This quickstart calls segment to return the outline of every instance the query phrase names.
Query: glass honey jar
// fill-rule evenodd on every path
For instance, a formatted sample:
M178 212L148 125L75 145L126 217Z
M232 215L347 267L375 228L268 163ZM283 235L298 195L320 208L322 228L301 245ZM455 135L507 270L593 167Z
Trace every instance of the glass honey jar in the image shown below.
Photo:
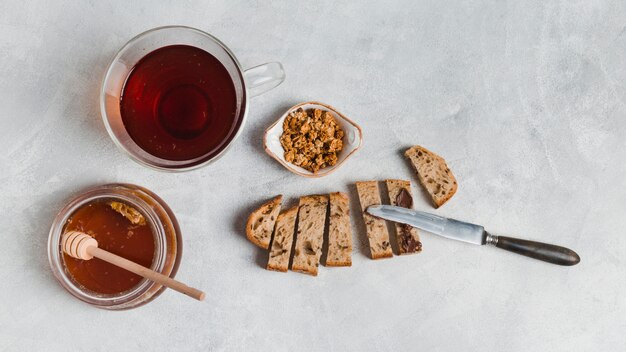
M73 258L62 252L61 245L61 237L65 232L75 230L87 233L98 241L99 247L173 278L179 266L182 253L182 239L177 221L172 211L163 200L147 189L132 184L109 184L89 189L79 195L62 208L54 220L49 234L48 249L49 262L54 275L64 289L80 300L99 308L114 310L130 309L146 304L162 293L165 287L107 263L97 258L86 261Z

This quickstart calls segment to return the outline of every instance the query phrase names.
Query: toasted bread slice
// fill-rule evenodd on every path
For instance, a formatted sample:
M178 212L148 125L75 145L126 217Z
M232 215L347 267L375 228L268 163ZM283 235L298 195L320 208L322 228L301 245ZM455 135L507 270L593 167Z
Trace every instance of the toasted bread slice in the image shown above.
M389 235L385 221L379 218L374 217L365 211L369 206L382 204L377 181L363 181L361 182L356 182L356 186L359 198L363 217L365 224L372 259L388 258L393 256L392 250L389 239Z
M270 257L266 269L283 272L288 272L288 267L293 239L298 211L298 207L294 206L278 215L275 231L271 245Z
M329 224L328 251L326 261L326 266L351 266L352 240L352 232L349 213L349 199L346 194L337 192L329 194L330 203Z
M297 233L294 257L293 259L292 270L312 275L317 277L319 263L322 251L324 229L328 204L328 197L324 195L301 196L299 203Z
M394 223L396 238L400 255L418 253L422 251L422 244L419 237L417 229L409 225L398 223ZM412 209L413 205L413 200L410 181L404 180L396 180L393 179L385 181L391 205Z
M248 219L246 226L246 233L247 237L251 242L264 249L268 249L276 220L281 208L282 195L279 195L265 203L251 214Z
M455 178L444 159L438 155L418 145L417 145L405 151L405 155L411 162L418 175L419 181L429 194L435 207L438 208L444 204L456 193L458 186Z

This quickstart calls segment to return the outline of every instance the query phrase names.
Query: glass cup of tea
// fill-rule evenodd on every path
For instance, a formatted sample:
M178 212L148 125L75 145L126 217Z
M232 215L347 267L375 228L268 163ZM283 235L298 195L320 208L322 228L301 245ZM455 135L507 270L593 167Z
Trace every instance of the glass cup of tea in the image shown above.
M283 67L279 62L272 62L244 70L232 52L215 37L197 29L181 26L168 26L153 29L138 35L122 47L109 66L103 81L100 97L101 113L107 130L114 142L135 161L158 170L169 171L188 171L208 164L222 156L241 133L247 117L249 98L263 93L279 85L285 78Z

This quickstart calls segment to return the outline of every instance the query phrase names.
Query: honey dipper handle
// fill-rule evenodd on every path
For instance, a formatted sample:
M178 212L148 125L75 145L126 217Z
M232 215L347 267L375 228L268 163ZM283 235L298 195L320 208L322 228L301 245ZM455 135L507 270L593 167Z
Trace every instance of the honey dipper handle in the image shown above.
M205 297L205 293L197 289L188 286L180 282L169 277L142 266L129 260L109 252L96 247L90 247L86 250L93 256L143 277L167 287L182 293L200 301L203 301Z

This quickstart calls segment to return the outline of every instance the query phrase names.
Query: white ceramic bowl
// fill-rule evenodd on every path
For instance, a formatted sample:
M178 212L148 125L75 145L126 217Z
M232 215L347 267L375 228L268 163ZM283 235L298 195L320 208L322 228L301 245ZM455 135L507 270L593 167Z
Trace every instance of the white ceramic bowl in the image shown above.
M265 131L264 140L264 148L267 153L290 171L305 177L322 177L327 175L338 169L352 155L361 147L362 139L362 130L355 122L346 117L331 106L317 102L306 102L295 105L288 110L275 122ZM326 167L314 173L286 161L284 157L284 150L280 142L280 138L283 132L283 122L290 112L297 110L299 108L306 110L316 108L325 111L331 112L337 123L345 133L343 139L343 149L339 152L337 163L332 166Z

